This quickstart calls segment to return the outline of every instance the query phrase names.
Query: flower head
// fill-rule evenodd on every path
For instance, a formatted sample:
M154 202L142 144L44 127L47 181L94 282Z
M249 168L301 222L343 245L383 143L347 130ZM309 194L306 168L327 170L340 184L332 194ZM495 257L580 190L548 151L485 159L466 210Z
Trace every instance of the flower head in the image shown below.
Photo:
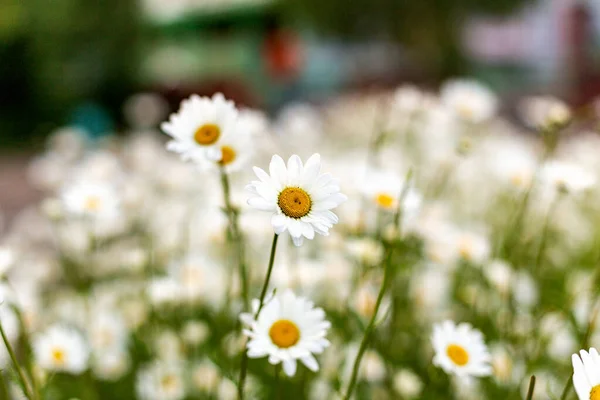
M136 389L140 400L179 400L185 397L185 391L184 372L182 367L176 363L160 361L156 362L144 368L138 373L136 383Z
M491 357L487 348L484 342L482 333L478 330L474 329L470 324L462 323L457 325L453 322L448 320L440 324L434 325L432 339L435 355L433 360L434 364L440 367L446 372L450 374L454 374L460 377L468 377L473 376L478 377L491 375L492 369L490 363Z
M220 161L222 156L220 144L223 138L231 135L236 128L238 112L233 102L225 99L221 93L215 93L212 98L193 95L182 102L179 111L171 115L169 120L161 125L162 130L174 139L167 144L168 150L181 154L182 159L201 163L206 160Z
M307 160L305 166L297 155L290 157L286 165L281 157L277 155L272 157L268 174L258 167L254 167L254 171L260 180L250 183L247 188L253 195L248 201L249 205L257 209L274 213L271 220L276 235L289 231L295 245L300 247L304 238L313 239L315 232L325 236L329 234L329 228L338 222L338 218L331 210L347 200L346 196L341 193L337 181L329 174L320 174L321 164L319 154L315 154Z
M320 308L315 308L312 302L302 297L297 297L291 290L287 290L281 294L275 295L263 308L257 320L249 321L244 317L243 322L250 322L250 328L243 331L250 339L247 345L248 357L255 358L269 356L269 362L275 366L283 361L283 369L288 376L294 376L297 366L297 360L301 361L306 367L313 371L317 371L319 367L313 354L320 354L330 343L325 337L327 332L331 325L325 318L325 312Z
M63 326L53 326L43 333L36 337L33 343L34 354L38 364L43 368L52 371L61 371L75 374L79 374L87 369L90 350L88 345L81 334L77 330Z
M68 186L62 193L62 200L66 211L72 214L97 218L110 218L118 215L119 205L119 200L117 194L112 187L106 184L84 183L78 183Z
M600 400L600 356L595 348L590 348L588 352L581 350L579 354L572 354L573 374L573 384L576 392L580 400Z
M456 113L458 117L465 121L475 123L480 123L492 117L496 112L498 105L498 101L495 94L488 88L479 82L465 79L455 79L444 84L441 91L441 99L444 104Z

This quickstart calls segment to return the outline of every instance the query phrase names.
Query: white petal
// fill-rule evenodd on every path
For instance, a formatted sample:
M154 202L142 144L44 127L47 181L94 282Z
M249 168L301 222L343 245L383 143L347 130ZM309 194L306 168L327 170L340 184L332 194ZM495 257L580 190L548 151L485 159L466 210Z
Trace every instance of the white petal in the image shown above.
M282 214L274 214L271 219L271 223L274 229L275 233L280 234L286 231L287 227L287 218Z
M264 198L260 197L253 197L248 199L247 203L252 207L262 211L275 211L276 209L276 205L265 200Z
M316 372L319 370L319 366L316 359L310 354L301 358L302 363L309 369L314 372Z
M287 166L288 178L288 184L290 184L298 181L300 177L303 172L303 165L300 157L296 155L292 155L288 160Z
M288 359L284 361L283 362L283 369L287 376L291 377L295 375L297 364L295 359Z
M282 158L278 155L274 155L271 160L269 168L270 174L275 184L279 184L281 187L287 183L287 177L288 173L284 162Z

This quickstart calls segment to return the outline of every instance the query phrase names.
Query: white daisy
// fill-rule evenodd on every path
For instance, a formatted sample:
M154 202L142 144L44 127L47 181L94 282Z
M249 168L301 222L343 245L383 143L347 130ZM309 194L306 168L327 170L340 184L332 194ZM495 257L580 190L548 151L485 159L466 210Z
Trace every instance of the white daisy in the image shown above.
M275 296L264 306L257 320L251 321L250 329L245 329L244 333L250 338L247 344L249 358L259 358L268 356L269 363L276 365L283 362L283 371L289 376L294 376L297 366L297 359L312 371L316 371L320 368L313 354L319 354L331 344L325 337L331 325L325 318L325 312L320 308L315 308L313 303L305 298L297 296L289 289Z
M137 376L136 383L136 390L140 400L179 400L184 398L186 393L184 378L184 370L178 363L166 363L158 361L148 366L141 369Z
M495 113L498 107L498 101L496 95L487 87L476 81L464 79L456 79L446 82L443 86L440 94L442 103L455 112L457 116L463 120L474 123L480 123L492 117Z
M484 342L482 333L478 330L474 329L469 323L462 323L458 325L451 321L447 320L442 323L434 325L432 339L435 354L432 362L449 374L454 374L460 377L468 377L473 376L478 377L487 376L492 373L492 368L490 364L491 358L490 354Z
M287 166L279 155L272 156L269 169L270 175L258 167L254 167L254 171L260 180L251 182L246 188L255 195L248 200L249 205L259 210L274 212L271 221L276 234L289 231L295 245L300 247L304 238L313 239L316 233L327 236L331 227L338 222L338 217L331 211L348 199L341 193L337 181L329 174L320 174L321 164L319 154L314 154L307 161L305 166L297 155L290 156Z
M232 133L237 123L238 112L233 102L225 99L221 93L217 93L211 98L194 95L182 102L179 111L171 115L169 120L161 125L162 130L174 139L167 144L167 149L180 154L182 159L197 162L202 162L207 159L217 161L221 159L220 141L223 137Z
M33 342L33 348L36 361L42 368L52 371L61 371L75 374L79 374L87 369L90 350L88 345L81 334L75 329L59 325L55 325L36 337Z
M596 184L596 177L589 171L577 164L554 160L552 160L545 163L542 168L540 175L541 182L545 184L547 189L560 192L577 193L582 192L591 188Z
M572 354L573 374L573 384L579 400L600 400L600 357L598 351L594 348L590 348L588 353L587 351L581 349L579 354Z
M387 172L379 171L374 171L368 174L368 179L363 185L362 191L369 201L380 209L386 211L393 212L397 211L401 193L403 189L404 184L398 176ZM422 197L415 189L409 187L403 200L402 209L403 219L413 220L417 216L421 207Z
M118 215L119 207L119 200L117 194L113 188L107 184L93 183L75 183L64 189L61 196L65 210L69 213L76 215L98 218L111 218Z
M520 109L522 112L522 116L526 124L533 128L538 128L559 127L568 123L572 115L570 107L566 103L559 99L551 96L533 96L523 100Z

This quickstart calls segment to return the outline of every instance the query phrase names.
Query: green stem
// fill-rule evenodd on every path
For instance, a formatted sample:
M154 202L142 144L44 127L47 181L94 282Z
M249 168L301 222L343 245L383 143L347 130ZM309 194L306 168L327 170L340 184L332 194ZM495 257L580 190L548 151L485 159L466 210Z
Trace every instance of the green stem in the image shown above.
M560 192L552 202L547 213L545 218L541 236L540 243L536 257L534 267L534 271L537 272L543 260L543 256L547 242L550 229L550 225L551 219L560 200L561 195Z
M247 267L245 261L245 250L243 240L238 223L238 214L232 204L231 199L229 179L225 169L221 166L220 173L226 212L229 220L229 229L231 241L233 242L235 249L234 253L237 255L237 261L239 272L243 302L246 310L249 309L250 303L248 285Z
M533 397L536 381L536 379L535 375L532 375L530 379L530 381L528 391L526 398L526 400L531 400Z
M572 386L572 378L570 377L565 386L561 395L560 400L566 400Z
M264 304L264 300L267 292L273 268L277 244L278 238L278 234L274 234L271 249L268 267L261 293L259 301L259 305L257 310L254 315L254 320L257 319L262 309ZM248 356L245 348L242 356L238 386L238 399L243 400L244 398L244 388L247 371Z
M31 380L31 385L32 393L36 399L40 398L39 392L39 388L34 369L33 362L33 356L30 337L25 324L22 313L17 307L12 307L18 319L22 337L24 342L25 352L25 366Z
M28 382L23 371L18 362L12 346L9 341L4 330L2 323L0 321L0 334L9 354L14 367L17 373L20 383L24 393L29 400L36 400L29 387Z
M281 363L277 365L275 365L275 391L276 399L279 400L282 398L281 395L281 380L280 376L281 368Z

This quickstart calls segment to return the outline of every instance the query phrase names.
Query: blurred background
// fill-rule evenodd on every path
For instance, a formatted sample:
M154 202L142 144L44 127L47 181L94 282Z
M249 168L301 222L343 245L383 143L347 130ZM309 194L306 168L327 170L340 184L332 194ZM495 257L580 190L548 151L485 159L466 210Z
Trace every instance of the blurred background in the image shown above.
M384 90L409 81L433 88L446 78L470 75L490 85L509 105L524 94L553 93L578 106L600 94L600 0L203 0L106 0L93 2L81 0L0 0L0 208L10 214L37 196L25 183L27 159L44 146L46 136L61 126L76 126L92 139L125 131L129 106L154 107L167 112L176 108L181 99L193 93L209 95L219 90L238 103L276 113L283 105L298 101L318 102L339 93ZM165 104L151 99L132 102L132 94L159 93ZM504 112L510 115L515 110L505 107Z

